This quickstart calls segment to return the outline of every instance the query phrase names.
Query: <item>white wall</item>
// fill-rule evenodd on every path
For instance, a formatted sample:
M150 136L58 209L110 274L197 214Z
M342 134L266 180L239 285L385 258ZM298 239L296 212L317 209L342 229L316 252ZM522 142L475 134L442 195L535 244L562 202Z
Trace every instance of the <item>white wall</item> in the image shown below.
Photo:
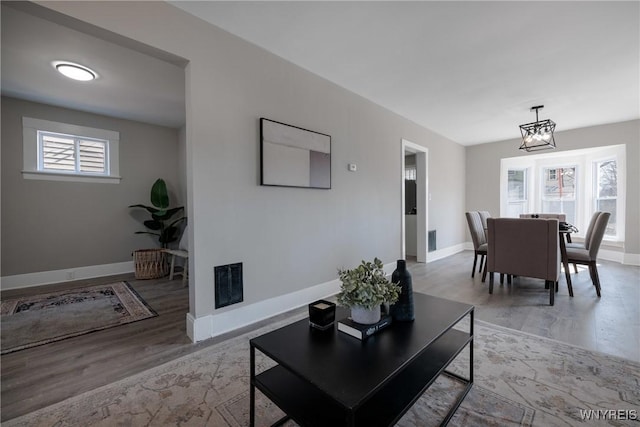
M338 268L355 266L361 260L376 257L393 264L401 252L401 138L429 147L432 198L429 229L436 228L443 247L464 243L464 150L461 146L417 125L244 41L164 3L154 2L53 2L40 2L45 6L187 59L186 78L187 114L186 141L188 202L191 234L190 321L205 332L200 337L222 330L215 322L226 318L223 329L234 328L254 319L253 306L265 308L260 317L279 310L272 301L290 294L307 298L312 294L301 292L335 280ZM332 135L332 190L263 187L259 186L259 117L266 118ZM244 303L214 311L213 266L242 261L244 268ZM358 171L354 173L347 170L347 163L357 163ZM289 304L303 304L299 299Z

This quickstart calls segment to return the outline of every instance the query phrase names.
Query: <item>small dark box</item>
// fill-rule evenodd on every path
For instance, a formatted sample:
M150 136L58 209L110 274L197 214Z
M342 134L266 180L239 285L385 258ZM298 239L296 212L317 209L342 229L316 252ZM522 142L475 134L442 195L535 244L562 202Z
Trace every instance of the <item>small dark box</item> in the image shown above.
M335 316L336 304L325 300L319 300L309 304L309 318L310 326L316 329L322 330L326 330L333 327Z

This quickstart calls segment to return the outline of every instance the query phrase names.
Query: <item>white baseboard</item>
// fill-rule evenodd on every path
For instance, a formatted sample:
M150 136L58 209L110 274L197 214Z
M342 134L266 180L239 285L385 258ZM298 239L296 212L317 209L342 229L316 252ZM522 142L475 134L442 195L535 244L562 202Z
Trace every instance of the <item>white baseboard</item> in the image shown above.
M61 270L47 271L15 275L2 277L0 281L0 289L5 290L23 288L62 282L76 280L107 276L134 272L134 262L132 261L118 263L68 268Z
M621 252L608 250L600 248L599 252L598 253L598 258L610 261L618 262L619 263L624 264L625 253Z
M633 254L625 253L623 257L623 259L622 263L626 265L640 266L640 254Z
M318 299L326 298L339 292L340 281L337 279L298 291L255 303L239 307L235 309L222 312L218 314L214 313L195 319L189 312L187 316L187 333L191 340L195 342L214 337L222 334L254 323L305 305Z
M433 251L434 252L428 252L427 257L427 263L442 259L463 251L468 248L466 243L461 243L463 244L459 244L445 248ZM470 247L473 249L473 246Z
M318 299L326 298L339 292L341 283L338 278L331 281L298 291L240 307L217 314L215 313L196 318L188 312L186 317L187 333L191 340L195 342L214 337L288 311L305 305ZM442 258L464 250L464 245L457 245L453 247L430 253L429 261ZM390 275L396 268L396 262L385 264L383 268L386 274Z

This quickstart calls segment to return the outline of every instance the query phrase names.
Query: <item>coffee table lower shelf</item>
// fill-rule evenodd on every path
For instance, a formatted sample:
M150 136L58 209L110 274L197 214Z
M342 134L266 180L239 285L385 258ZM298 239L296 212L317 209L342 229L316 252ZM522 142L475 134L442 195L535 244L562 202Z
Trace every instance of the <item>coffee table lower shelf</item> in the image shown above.
M441 373L453 376L464 383L465 387L443 421L443 425L447 423L470 389L473 383L469 380L445 371L447 367L468 344L472 345L472 336L467 332L450 329L399 373L384 384L367 400L357 407L347 408L328 396L317 388L279 365L269 369L255 376L252 383L282 410L292 419L302 426L349 426L394 425L402 416L421 396Z

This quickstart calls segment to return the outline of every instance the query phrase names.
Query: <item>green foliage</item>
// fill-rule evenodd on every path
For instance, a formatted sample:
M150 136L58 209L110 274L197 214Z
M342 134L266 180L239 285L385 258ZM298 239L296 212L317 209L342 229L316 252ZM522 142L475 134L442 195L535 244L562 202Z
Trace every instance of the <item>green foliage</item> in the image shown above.
M338 271L339 277L342 282L341 290L337 297L338 304L348 307L356 306L360 306L371 309L384 303L392 304L397 302L402 288L397 284L391 283L386 277L383 270L383 265L381 259L375 258L373 263L362 261L358 267L350 270L342 269Z
M129 208L142 208L148 211L151 216L151 220L144 220L144 226L152 231L137 231L136 234L149 234L157 236L160 243L163 248L167 247L169 243L176 241L178 237L178 229L177 225L187 218L183 217L173 220L171 219L185 208L181 206L179 207L169 208L170 204L169 197L165 181L161 178L156 180L151 189L150 194L150 199L152 206L140 204L130 205Z

